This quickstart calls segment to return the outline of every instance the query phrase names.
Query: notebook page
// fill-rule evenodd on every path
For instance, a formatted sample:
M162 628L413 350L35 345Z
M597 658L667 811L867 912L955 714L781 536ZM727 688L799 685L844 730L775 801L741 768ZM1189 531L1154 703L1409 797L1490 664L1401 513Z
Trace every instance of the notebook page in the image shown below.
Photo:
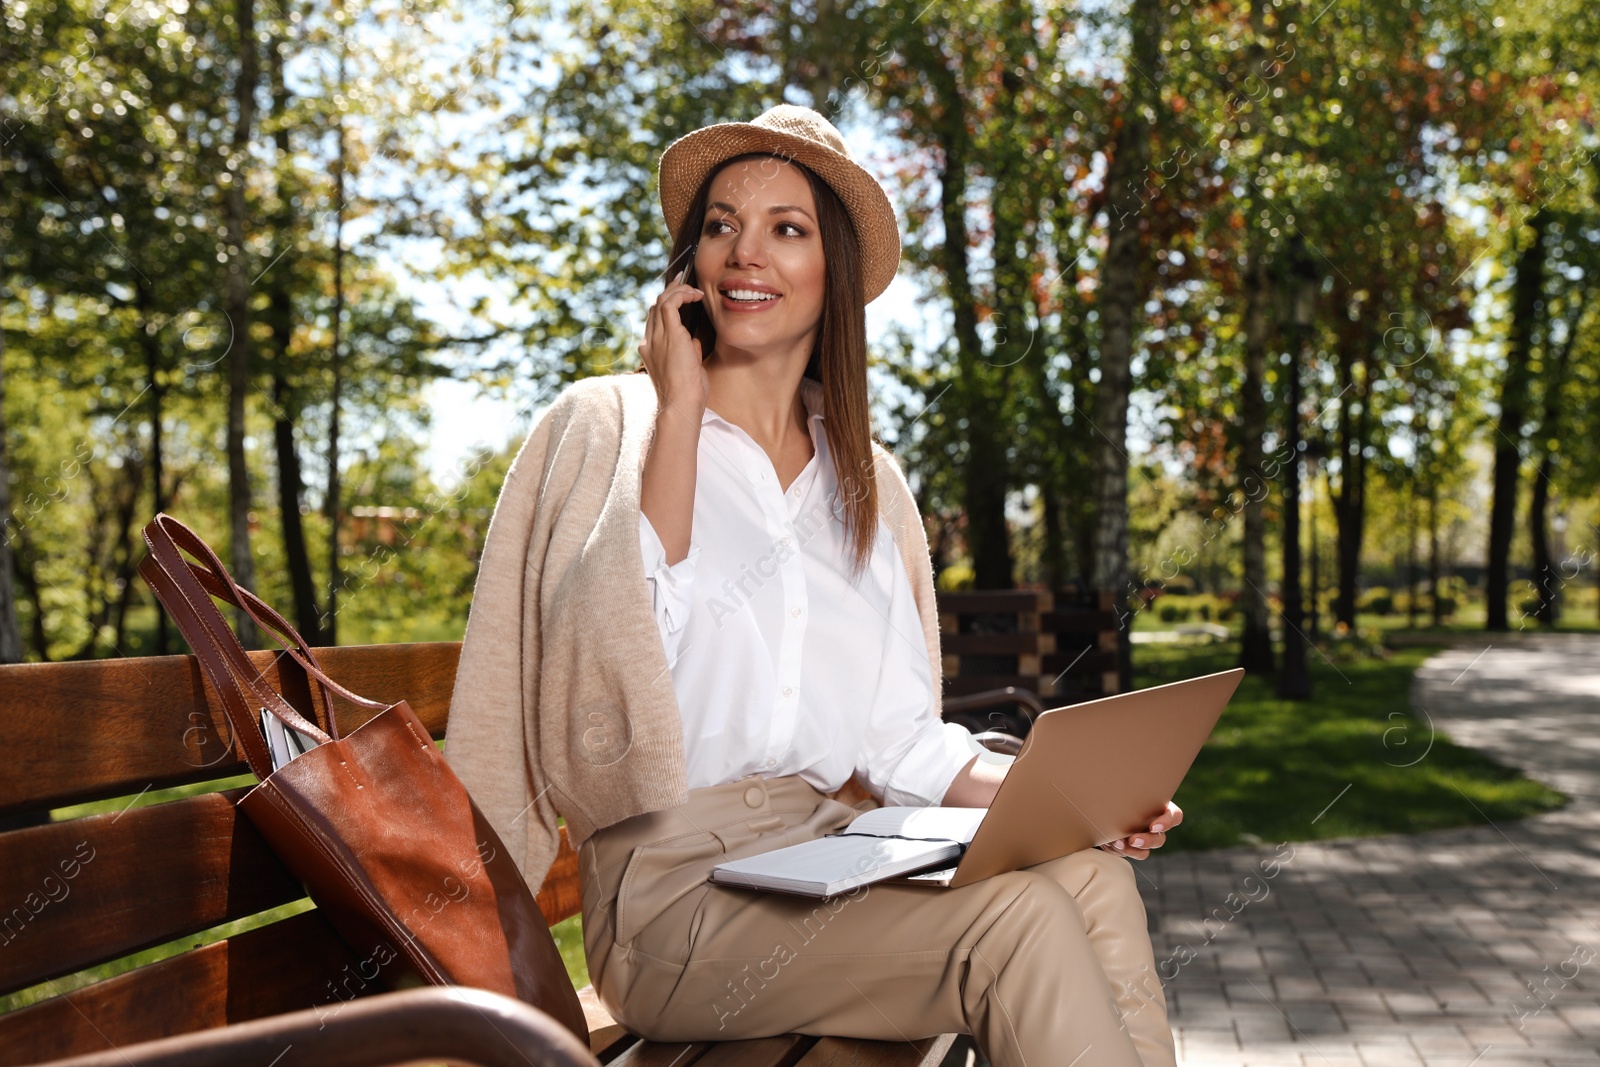
M899 835L906 837L952 840L965 844L970 843L988 808L946 807L887 806L870 810L856 817L846 828L851 834Z
M717 870L726 875L754 879L756 884L774 888L808 886L820 891L828 887L845 887L876 879L880 870L891 869L897 872L919 868L953 853L958 846L943 843L862 837L824 837L753 857L719 864Z

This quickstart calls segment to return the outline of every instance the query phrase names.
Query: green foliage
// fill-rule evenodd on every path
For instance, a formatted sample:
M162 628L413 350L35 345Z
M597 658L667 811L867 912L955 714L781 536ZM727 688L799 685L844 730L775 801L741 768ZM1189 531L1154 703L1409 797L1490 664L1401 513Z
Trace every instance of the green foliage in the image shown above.
M588 985L590 981L583 942L582 917L580 913L550 928L568 973L575 987L580 989Z
M1357 599L1357 611L1380 615L1389 615L1395 611L1395 598L1389 589L1382 587L1374 587L1367 590Z
M1175 594L1169 591L1157 598L1153 605L1157 617L1161 622L1176 623L1203 622L1225 622L1233 619L1234 605L1228 599L1206 594L1189 595Z
M1133 91L1115 62L1137 9L1043 4L1022 21L1001 4L792 5L761 14L671 17L638 0L498 7L467 0L339 8L293 3L257 11L258 123L247 158L227 159L239 49L226 5L104 19L84 0L7 10L0 308L21 622L35 658L149 650L155 619L133 573L133 531L154 507L158 423L163 502L226 544L220 453L229 326L221 311L224 194L238 180L245 190L257 364L248 425L261 591L287 606L291 574L309 572L325 611L334 223L343 225L345 505L396 509L405 551L348 538L340 552L342 638L457 633L472 574L472 518L435 503L417 445L431 431L419 396L434 377L466 377L536 407L569 380L632 365L643 309L666 264L653 172L662 148L698 125L750 117L778 100L807 101L870 144L903 221L905 285L922 296L930 327L885 333L871 369L883 437L895 446L933 523L940 561L974 564L972 519L1018 498L1009 547L1018 581L1062 580L1091 570L1103 249L1116 229L1100 175ZM1307 433L1323 451L1316 488L1325 575L1332 575L1330 504L1356 509L1365 569L1419 566L1435 541L1446 571L1481 539L1482 442L1491 430L1511 261L1536 207L1549 219L1549 281L1535 335L1528 460L1550 457L1548 480L1572 526L1594 509L1594 412L1600 411L1600 354L1592 290L1596 225L1590 71L1570 65L1594 33L1576 0L1540 0L1489 24L1469 0L1426 8L1353 0L1306 22L1283 5L1172 5L1162 44L1150 170L1138 192L1150 271L1134 357L1134 423L1150 450L1131 459L1128 569L1135 583L1210 595L1242 589L1243 500L1260 487L1267 547L1282 521L1282 457L1259 477L1241 470L1243 361L1251 259L1267 264L1266 455L1283 441L1289 239L1304 238L1321 279L1305 362ZM273 432L286 424L297 445L308 559L290 556ZM457 338L407 295L418 278L456 302ZM332 172L340 140L349 184L339 204ZM95 458L63 483L80 445ZM1386 575L1397 610L1410 593ZM454 562L410 557L464 551Z
M939 573L936 584L938 590L946 592L955 592L968 591L973 588L973 572L971 566L965 563L957 563L945 568Z

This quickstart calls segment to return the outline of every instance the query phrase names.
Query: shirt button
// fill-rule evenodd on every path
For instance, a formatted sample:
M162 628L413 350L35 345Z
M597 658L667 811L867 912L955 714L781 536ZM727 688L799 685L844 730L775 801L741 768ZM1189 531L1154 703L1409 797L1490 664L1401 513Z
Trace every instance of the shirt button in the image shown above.
M770 768L775 766L777 761L774 759L769 758L766 762L766 766Z
M786 546L790 543L790 539L786 536L780 538L780 544Z
M791 614L795 617L799 617L802 613L802 609L798 607L792 608Z
M783 696L787 697L792 695L793 691L792 687L785 686L782 691Z

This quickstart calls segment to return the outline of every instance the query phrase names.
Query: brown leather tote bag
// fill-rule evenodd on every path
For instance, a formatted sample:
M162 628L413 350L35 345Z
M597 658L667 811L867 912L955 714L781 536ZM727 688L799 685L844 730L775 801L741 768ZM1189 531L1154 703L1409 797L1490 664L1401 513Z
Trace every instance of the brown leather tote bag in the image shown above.
M405 700L388 705L353 694L325 674L307 643L279 613L236 584L215 553L188 526L161 513L142 531L149 552L139 569L190 645L223 705L242 754L260 782L238 804L358 957L391 989L421 984L473 986L519 998L553 1016L587 1045L588 1031L582 1009L536 900L504 847ZM262 679L211 597L242 608L285 646L287 656L306 676L317 722L310 721ZM275 771L257 716L262 709L319 742ZM332 694L378 714L347 736L339 736Z

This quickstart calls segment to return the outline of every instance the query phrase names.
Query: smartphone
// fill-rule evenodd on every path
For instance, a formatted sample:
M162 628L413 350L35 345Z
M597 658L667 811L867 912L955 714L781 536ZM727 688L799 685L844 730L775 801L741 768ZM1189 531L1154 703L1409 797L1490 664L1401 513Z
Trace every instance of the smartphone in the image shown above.
M704 325L707 320L707 314L704 307L705 297L699 301L689 302L680 305L678 309L681 323L694 337L697 325ZM685 273L684 284L694 287L698 287L692 259ZM709 354L709 350L702 352L702 360Z

